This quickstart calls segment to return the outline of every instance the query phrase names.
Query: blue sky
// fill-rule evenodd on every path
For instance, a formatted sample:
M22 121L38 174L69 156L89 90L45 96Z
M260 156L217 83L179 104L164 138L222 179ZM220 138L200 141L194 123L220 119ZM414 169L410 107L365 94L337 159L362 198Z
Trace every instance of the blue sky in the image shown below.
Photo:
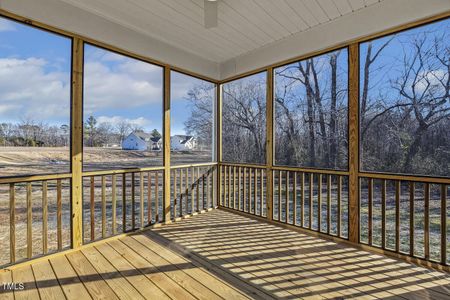
M71 40L67 38L2 18L0 20L0 122L18 122L27 119L52 125L68 124L70 119L70 80ZM162 124L163 94L163 68L90 45L86 43L84 67L84 119L92 115L97 119L98 123L107 122L114 125L124 120L149 132L155 128L161 132ZM184 123L188 118L189 103L186 99L188 91L203 80L172 71L171 92L171 134L184 134Z

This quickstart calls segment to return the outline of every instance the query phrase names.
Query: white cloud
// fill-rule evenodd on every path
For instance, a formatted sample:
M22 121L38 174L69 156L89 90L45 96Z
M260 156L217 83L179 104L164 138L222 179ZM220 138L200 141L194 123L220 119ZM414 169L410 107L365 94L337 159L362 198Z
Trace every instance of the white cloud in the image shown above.
M107 116L99 116L97 119L98 124L103 123L108 123L114 126L115 126L123 122L129 123L129 124L141 127L145 127L150 125L152 123L151 120L141 117L133 119L125 118L121 116L111 116L113 117Z
M9 31L15 31L16 29L13 24L13 22L2 18L0 18L0 32Z
M117 68L110 68L107 64L96 61L88 60L85 64L85 78L84 80L85 86L84 90L85 94L85 107L86 113L93 113L101 108L116 109L134 108L146 105L157 104L162 105L162 84L161 79L157 80L152 80L155 76L162 75L156 67L142 62L134 63L125 62L120 64Z
M59 72L46 72L45 68L49 63L42 59L31 57L26 59L10 58L0 58L0 102L2 107L0 110L0 118L4 120L19 120L27 118L39 121L46 121L54 119L64 119L69 120L70 112L70 74Z

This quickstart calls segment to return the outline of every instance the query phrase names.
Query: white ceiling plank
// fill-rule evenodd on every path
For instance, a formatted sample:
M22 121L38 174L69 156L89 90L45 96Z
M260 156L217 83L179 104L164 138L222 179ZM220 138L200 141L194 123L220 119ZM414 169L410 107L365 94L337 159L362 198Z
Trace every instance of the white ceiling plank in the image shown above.
M336 5L333 0L318 0L318 3L326 13L328 17L332 20L337 18L341 16L341 14L338 9Z
M375 3L379 3L379 0L364 0L365 5L366 7L372 5L377 4Z
M209 29L220 36L225 36L233 40L247 50L252 48L255 46L255 42L250 35L247 35L235 27L231 25L226 21L219 18L219 25L217 28ZM178 6L182 8L187 16L193 20L202 20L203 16L203 9L194 2L193 1L179 0L166 0L166 2L171 3Z
M303 0L303 2L307 8L310 13L313 14L313 15L320 24L324 23L330 20L330 19L321 7L316 0Z
M283 26L289 30L291 34L300 31L307 29L308 27L294 11L289 7L285 1L260 0L256 1L262 5L268 8L267 9L279 22L283 24Z
M249 48L255 46L247 40L244 36L238 32L230 31L229 26L221 22L218 27L209 29L204 29L203 18L203 9L201 9L192 2L190 1L170 0L166 0L162 3L172 9L183 15L187 22L193 22L197 25L193 25L194 29L206 37L211 39L215 39L218 44L225 42L227 47L233 45L233 48L239 48L239 52L245 51ZM195 8L199 9L199 13L197 16L191 9L195 9ZM190 5L189 9L186 8L185 5Z
M226 56L226 51L234 51L233 45L228 41L222 41L222 43L213 38L205 37L212 34L202 26L185 17L184 15L172 9L164 4L164 3L157 0L127 0L132 4L137 6L144 11L151 17L158 17L162 19L167 23L171 23L179 28L177 30L190 34L188 36L196 41L201 41L210 45L209 47L220 54ZM155 10L161 13L158 14L153 13ZM224 45L229 48L225 51ZM148 5L150 1L152 5Z
M333 0L337 8L341 15L344 15L352 12L352 8L349 3L348 0Z
M303 1L297 0L285 0L288 5L296 12L309 27L311 27L315 26L319 24L319 21L309 12L308 8L304 5Z
M356 11L365 7L364 0L348 0L349 3L352 8L352 11Z
M192 53L203 55L217 60L226 56L220 56L212 51L207 54L205 48L201 45L190 40L175 30L167 30L170 25L160 23L157 18L135 18L143 12L129 5L126 10L118 9L121 6L113 5L112 1L103 2L100 0L96 1L82 0L64 0L64 1L73 5L89 11L104 18L136 31L161 40L179 48L179 41L182 41L186 45L186 49ZM152 31L142 29L144 28L152 28Z
M277 23L267 16L264 10L263 10L256 4L251 0L221 0L221 3L224 3L231 7L235 12L239 14L245 18L251 23L258 27L268 35L271 39L271 41L277 40L281 36L285 36L287 31Z

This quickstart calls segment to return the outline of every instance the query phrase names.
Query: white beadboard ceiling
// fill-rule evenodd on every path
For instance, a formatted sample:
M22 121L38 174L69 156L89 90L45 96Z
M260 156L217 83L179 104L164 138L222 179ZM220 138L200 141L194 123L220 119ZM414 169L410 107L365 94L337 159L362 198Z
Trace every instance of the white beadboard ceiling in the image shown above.
M271 64L319 50L347 41L450 10L450 0L218 0L218 27L207 29L203 26L203 0L0 0L0 8L69 31L145 56L215 79L223 79Z
M295 34L328 22L387 0L218 0L218 28L205 29L203 25L203 0L60 0L142 33L215 62L221 63Z

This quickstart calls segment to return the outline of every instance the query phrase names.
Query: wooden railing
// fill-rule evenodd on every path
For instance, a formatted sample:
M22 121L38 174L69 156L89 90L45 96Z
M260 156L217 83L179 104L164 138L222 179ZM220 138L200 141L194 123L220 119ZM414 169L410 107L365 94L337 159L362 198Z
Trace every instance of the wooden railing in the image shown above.
M221 182L222 186L221 205L225 207L259 216L266 216L266 172L265 167L262 166L252 165L221 164Z
M215 189L216 191L216 173L217 167L215 163L213 164L204 164L188 166L175 166L171 168L171 219L175 219L189 215L205 211L216 207L217 205Z
M449 264L449 250L447 246L449 212L448 208L449 202L448 190L450 185L431 178L408 180L400 180L393 176L368 176L360 177L360 243L401 254L445 265Z
M309 171L292 168L274 167L273 211L274 213L273 220L320 232L330 235L346 238L348 237L348 177L345 172L325 171L313 170Z
M163 169L154 168L149 170L139 171L120 171L88 172L83 178L83 224L84 232L83 239L85 243L104 238L120 233L127 232L148 226L162 221L163 199Z
M34 176L27 178L15 178L3 179L0 185L0 199L9 199L9 202L1 201L0 240L0 266L12 264L62 250L69 247L71 243L70 238L70 174L53 176Z

